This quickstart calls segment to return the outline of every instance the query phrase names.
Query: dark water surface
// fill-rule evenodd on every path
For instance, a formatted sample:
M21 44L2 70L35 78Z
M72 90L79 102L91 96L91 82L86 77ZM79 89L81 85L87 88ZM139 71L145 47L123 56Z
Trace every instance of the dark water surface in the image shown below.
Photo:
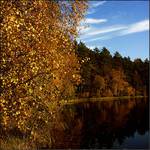
M95 148L99 149L103 148L120 149L128 148L126 149L148 149L149 145L148 141L149 139L149 106L148 99L142 98L138 99L126 99L109 101L97 102L88 102L72 105L68 105L64 106L62 113L62 118L63 118L61 123L64 127L64 131L59 131L56 135L55 145L54 148L86 148L95 149Z

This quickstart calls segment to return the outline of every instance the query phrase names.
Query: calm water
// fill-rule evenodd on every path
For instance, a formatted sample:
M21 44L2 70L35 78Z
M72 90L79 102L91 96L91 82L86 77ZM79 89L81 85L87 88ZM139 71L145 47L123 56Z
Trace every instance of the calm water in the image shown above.
M92 148L90 149L99 148L109 148L113 149L120 148L118 149L126 148L137 149L139 148L144 149L148 149L149 145L148 146L149 134L149 122L148 113L149 115L148 106L148 99L144 99L128 99L103 102L90 102L82 103L74 105L66 105L62 112L62 121L59 123L63 125L64 129L60 131L56 132L55 144L54 148Z

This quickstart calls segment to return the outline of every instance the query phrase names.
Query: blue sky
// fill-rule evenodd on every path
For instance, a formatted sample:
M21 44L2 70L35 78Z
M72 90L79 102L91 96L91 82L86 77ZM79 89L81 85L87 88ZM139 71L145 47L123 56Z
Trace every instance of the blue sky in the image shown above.
M85 17L84 21L81 22L81 26L79 27L80 33L80 35L78 41L83 41L88 47L92 49L92 48L97 47L101 49L104 46L109 49L112 54L116 51L117 51L123 56L128 56L133 60L136 58L140 58L143 60L149 57L149 1L89 1L89 7Z

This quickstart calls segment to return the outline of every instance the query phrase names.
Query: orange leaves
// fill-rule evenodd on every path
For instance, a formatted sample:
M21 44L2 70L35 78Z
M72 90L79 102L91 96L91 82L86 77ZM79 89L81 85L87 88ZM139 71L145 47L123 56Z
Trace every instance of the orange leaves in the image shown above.
M3 101L2 106L4 123L6 124L7 120L15 122L17 127L25 129L31 123L30 118L37 119L35 113L42 113L41 118L47 122L50 118L49 114L57 107L52 102L72 95L74 91L74 85L80 82L79 70L80 66L74 51L73 42L77 34L76 29L82 17L86 7L82 6L83 1L67 1L71 5L66 5L64 10L62 13L62 5L60 5L61 1L48 1L44 0L38 1L32 1L28 0L24 1L21 0L17 1L6 1L5 3L1 1L2 17L1 31L2 39L2 48L1 55L2 57L0 62L2 72L0 76L0 80L2 83L2 93L1 93ZM72 10L70 13L70 6Z
M124 70L118 70L112 69L111 74L111 78L112 78L111 82L112 90L115 95L115 96L124 95L134 95L134 90L129 84L126 80L126 77L123 71Z

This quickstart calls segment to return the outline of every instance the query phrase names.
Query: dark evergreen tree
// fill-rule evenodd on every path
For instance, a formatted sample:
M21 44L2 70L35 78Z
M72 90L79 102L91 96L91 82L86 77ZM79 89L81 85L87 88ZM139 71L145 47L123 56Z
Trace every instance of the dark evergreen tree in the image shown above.
M81 43L77 44L76 53L80 62L81 66L81 71L82 83L77 87L78 91L77 92L80 96L84 97L111 96L120 96L131 95L129 96L138 95L148 95L149 89L149 60L147 59L144 61L138 58L133 61L131 61L130 57L122 57L120 53L116 51L113 57L111 55L108 49L104 47L101 50L96 47L94 50L89 49L84 43L80 42Z

